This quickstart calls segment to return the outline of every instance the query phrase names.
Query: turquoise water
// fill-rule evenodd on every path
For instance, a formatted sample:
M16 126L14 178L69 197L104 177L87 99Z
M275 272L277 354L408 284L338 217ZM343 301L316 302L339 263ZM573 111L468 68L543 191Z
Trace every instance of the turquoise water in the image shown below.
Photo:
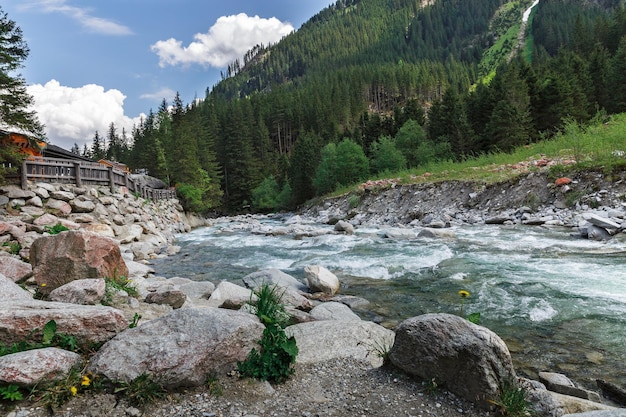
M466 226L455 228L456 239L435 239L391 240L382 237L385 228L361 228L352 236L332 234L295 239L294 235L273 236L251 233L247 227L231 223L222 223L178 236L178 244L183 248L178 255L153 262L157 274L218 282L224 279L238 283L247 274L261 269L276 268L302 279L305 265L323 265L337 275L342 283L342 293L360 296L372 301L367 310L358 312L363 318L374 320L392 328L402 320L420 314L434 312L460 313L461 303L458 291L464 289L472 293L463 306L463 314L481 312L482 324L501 336L510 348L518 373L532 377L544 370L564 373L577 382L594 389L596 378L602 378L626 386L626 241L620 236L607 244L570 237L571 229L551 229L535 226L504 227L500 226ZM265 219L251 230L283 226L279 220ZM325 224L314 227L332 229Z

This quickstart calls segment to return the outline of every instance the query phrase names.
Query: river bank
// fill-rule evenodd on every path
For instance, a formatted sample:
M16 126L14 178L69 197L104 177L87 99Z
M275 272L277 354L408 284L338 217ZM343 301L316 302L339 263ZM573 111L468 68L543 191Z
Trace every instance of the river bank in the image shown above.
M235 396L225 394L221 397L207 395L206 391L196 390L180 394L174 394L165 401L158 402L151 410L149 415L330 415L452 415L484 415L479 412L475 413L452 397L434 397L431 402L427 394L428 388L413 380L406 380L394 373L381 370L382 374L373 374L360 364L333 363L312 368L302 366L292 383L270 389L265 386L257 387L260 391L250 396L241 381L223 380L224 388ZM478 190L472 189L467 197L486 206L482 208L468 208L459 203L459 211L453 216L449 215L454 211L435 204L430 210L426 205L411 207L421 214L412 218L408 223L400 223L392 216L396 201L392 192L392 200L379 201L380 197L374 197L374 190L364 191L364 195L371 194L372 202L368 195L360 200L366 204L380 203L389 209L382 220L370 212L371 204L367 210L367 216L358 217L358 208L348 195L338 199L339 203L335 205L327 201L313 217L303 212L305 220L324 220L333 223L341 219L359 227L381 223L393 224L398 229L423 229L426 224L431 228L445 229L447 225L485 223L504 213L502 224L532 224L522 217L524 213L544 216L549 209L556 213L554 201L538 205L536 210L529 212L515 208L516 204L503 209L488 209L497 196L505 193L482 187ZM65 416L92 415L119 415L110 413L111 398L100 397L96 400L87 396L67 405ZM619 197L602 188L596 188L582 197L598 202L598 198L619 202ZM419 196L451 196L449 185L444 184L442 189L427 187L428 192ZM302 402L303 387L320 386L324 396L315 396L316 392L310 392L309 401ZM137 412L132 407L121 405L114 411L122 415L132 415ZM463 210L467 211L479 221L463 223L459 213ZM595 211L620 210L620 205L595 205ZM575 221L565 218L564 225L575 227ZM467 189L462 187L457 194L464 199ZM395 401L390 398L405 398L407 390L413 394L404 400ZM275 235L283 234L286 229L273 228ZM108 409L110 414L97 414L98 406L102 410ZM408 208L407 199L402 199L397 202ZM572 220L580 214L574 205ZM405 196L418 191L401 191L400 195ZM579 203L581 211L593 208ZM399 187L389 186L388 190L397 192ZM256 232L266 234L270 229L261 229ZM433 204L433 200L425 199L425 204ZM332 387L333 394L329 394L326 387ZM439 218L445 212L450 218ZM490 199L484 200L487 195L495 196ZM555 219L544 219L544 224ZM537 193L541 190L535 187L533 192ZM307 225L301 225L303 231L307 229ZM349 208L342 212L344 204ZM545 187L550 189L550 180ZM381 398L374 401L369 398Z

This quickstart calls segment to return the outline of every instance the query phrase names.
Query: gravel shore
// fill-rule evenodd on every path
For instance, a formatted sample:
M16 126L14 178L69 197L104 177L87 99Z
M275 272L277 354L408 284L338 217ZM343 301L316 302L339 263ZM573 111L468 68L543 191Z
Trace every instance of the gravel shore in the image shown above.
M162 417L271 417L379 416L390 417L399 416L439 416L443 417L478 416L490 416L487 412L478 410L470 403L460 399L443 389L430 387L418 380L389 367L373 368L366 362L349 359L343 359L314 364L297 365L295 374L285 383L273 385L268 383L239 378L235 374L218 378L210 387L201 387L171 394L142 410L131 406L113 395L83 393L55 411L54 416L71 417L137 417L141 416ZM42 417L51 415L41 408L21 407L8 414L8 417Z

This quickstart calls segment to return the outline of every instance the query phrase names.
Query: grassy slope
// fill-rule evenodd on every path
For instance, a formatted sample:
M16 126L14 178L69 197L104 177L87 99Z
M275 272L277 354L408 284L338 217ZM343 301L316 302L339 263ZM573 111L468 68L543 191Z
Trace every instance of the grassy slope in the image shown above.
M569 172L584 170L601 170L608 173L618 170L626 170L626 112L600 121L593 125L585 128L579 126L575 123L568 123L562 133L551 139L520 147L511 153L491 153L460 162L448 161L432 163L420 168L396 173L390 173L372 179L371 181L391 181L404 184L453 180L475 181L480 183L489 184L506 181L536 169L541 164L548 163L558 176L565 175ZM334 196L355 190L355 186L335 191Z

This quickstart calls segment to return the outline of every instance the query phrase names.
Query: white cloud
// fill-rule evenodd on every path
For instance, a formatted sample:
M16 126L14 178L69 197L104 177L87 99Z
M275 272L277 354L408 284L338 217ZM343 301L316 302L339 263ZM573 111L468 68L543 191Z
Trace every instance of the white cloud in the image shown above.
M176 95L176 91L166 87L165 87L155 92L142 94L140 97L142 99L147 99L153 101L161 101L164 99L168 101L172 101Z
M109 125L113 122L119 135L125 129L129 137L133 126L139 124L139 118L132 118L125 116L123 106L126 96L116 89L105 90L102 86L90 84L77 88L62 86L57 80L51 80L44 85L36 84L28 87L28 93L33 96L35 103L33 107L41 122L45 124L46 133L50 143L69 150L76 142L81 149L85 143L90 147L96 130L102 136L107 136Z
M187 66L194 64L219 68L224 67L235 60L242 57L250 49L258 44L268 44L278 42L281 38L295 30L291 24L282 22L275 17L267 19L257 16L251 17L241 12L240 14L220 17L207 33L201 33L194 35L195 41L184 47L182 42L173 38L163 41L158 41L150 47L159 57L159 64L162 68L168 65L174 66L179 65Z
M21 9L32 9L46 13L60 13L67 16L76 21L82 26L92 32L108 35L129 35L133 32L127 27L108 19L92 16L89 9L68 5L66 0L37 0L23 5Z

